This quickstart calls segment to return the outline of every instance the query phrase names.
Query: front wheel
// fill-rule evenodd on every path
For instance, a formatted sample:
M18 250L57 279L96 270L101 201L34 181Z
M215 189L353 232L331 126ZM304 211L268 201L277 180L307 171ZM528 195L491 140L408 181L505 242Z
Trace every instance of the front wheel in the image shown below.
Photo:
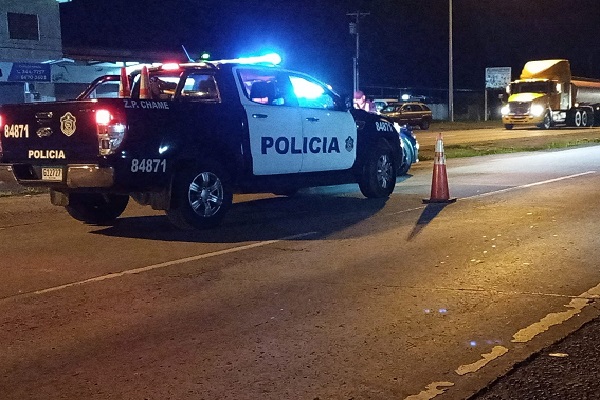
M420 128L423 130L428 130L430 127L430 120L424 118L420 124Z
M173 187L171 208L166 212L171 223L177 227L185 230L210 228L219 224L230 207L232 203L233 194L231 189L228 175L218 162L207 162L200 166L184 170L175 180Z
M512 130L514 125L512 124L505 124L504 126L506 130Z
M80 221L91 224L105 224L113 221L121 215L126 208L129 200L129 195L108 194L94 193L71 193L69 196L69 203L65 208L71 217Z
M538 125L539 128L545 130L550 129L552 123L550 114L551 113L547 112L546 113L544 116L543 122Z
M389 145L383 140L379 140L369 151L363 167L361 176L359 180L359 185L361 192L365 197L372 198L384 198L389 196L394 190L396 179L396 169L393 161L392 152Z

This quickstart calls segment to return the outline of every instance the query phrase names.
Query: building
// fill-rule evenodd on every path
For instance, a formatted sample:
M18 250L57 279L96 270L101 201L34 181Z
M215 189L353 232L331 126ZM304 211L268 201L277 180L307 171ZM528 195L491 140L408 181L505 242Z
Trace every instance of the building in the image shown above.
M170 54L154 52L136 52L112 49L74 48L64 47L61 36L61 23L68 28L68 21L61 21L59 4L70 0L0 0L0 104L62 100L73 99L86 88L89 83L99 76L107 74L119 74L120 66L168 60L181 61L183 54Z

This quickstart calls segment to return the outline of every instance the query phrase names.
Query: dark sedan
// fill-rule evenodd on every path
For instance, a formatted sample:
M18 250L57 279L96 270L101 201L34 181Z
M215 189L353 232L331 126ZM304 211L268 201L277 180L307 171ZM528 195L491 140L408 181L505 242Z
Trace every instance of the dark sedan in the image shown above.
M382 115L401 125L407 124L413 126L418 126L424 130L429 129L432 119L432 112L425 104L414 102L408 103L395 103L387 105L381 112Z

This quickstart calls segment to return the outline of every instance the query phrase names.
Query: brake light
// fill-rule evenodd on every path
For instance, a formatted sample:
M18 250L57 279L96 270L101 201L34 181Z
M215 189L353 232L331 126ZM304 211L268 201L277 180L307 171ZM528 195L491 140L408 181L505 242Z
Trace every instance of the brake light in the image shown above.
M108 125L110 122L112 117L109 111L104 109L102 109L96 111L96 123L99 125Z
M161 69L164 70L170 71L179 70L180 67L179 64L175 63L166 63L161 66Z
M124 116L117 112L112 112L106 109L99 109L95 111L95 115L98 139L99 151L99 155L109 155L115 153L115 152L121 144L126 132L126 125Z

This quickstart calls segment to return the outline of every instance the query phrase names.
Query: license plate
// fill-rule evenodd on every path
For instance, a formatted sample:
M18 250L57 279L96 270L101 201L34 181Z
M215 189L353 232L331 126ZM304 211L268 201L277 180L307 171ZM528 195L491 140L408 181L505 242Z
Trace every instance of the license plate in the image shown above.
M44 167L43 166L41 170L42 174L42 180L47 181L62 181L62 168Z

